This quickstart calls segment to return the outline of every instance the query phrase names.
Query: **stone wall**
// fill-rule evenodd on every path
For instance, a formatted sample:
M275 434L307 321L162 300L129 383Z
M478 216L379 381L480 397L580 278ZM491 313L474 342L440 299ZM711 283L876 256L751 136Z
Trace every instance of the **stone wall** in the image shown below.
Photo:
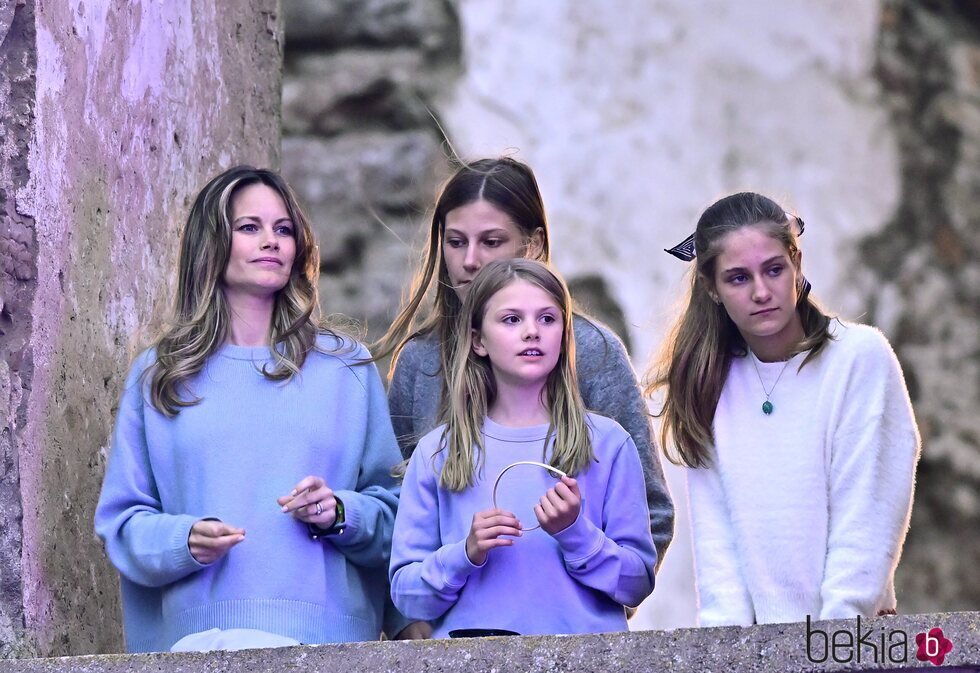
M372 337L379 336L388 325L400 297L412 258L411 250L436 187L446 172L436 101L457 78L460 66L458 17L451 0L346 0L328 3L308 0L284 3L287 36L283 91L283 174L299 193L317 230L321 254L321 303L325 311L347 314L366 325Z
M876 74L884 91L883 99L899 146L902 187L899 205L880 231L859 241L851 277L865 295L869 321L879 324L889 334L905 369L924 443L909 543L897 579L916 610L976 609L980 603L980 536L963 533L980 530L980 339L980 127L980 6L970 3L891 0L883 4L877 48Z
M140 328L157 318L171 287L170 277L181 223L197 190L218 170L240 161L274 166L278 163L282 37L276 0L249 0L230 6L215 2L168 1L39 3L34 0L0 1L0 254L0 540L0 657L121 651L117 578L92 532L92 519L107 455L112 418L133 347L148 334Z
M5 673L65 673L83 670L87 673L244 673L267 671L315 671L324 673L425 671L429 673L492 673L496 671L521 671L529 673L620 673L624 671L669 671L673 673L698 673L714 671L738 671L742 673L823 673L866 670L916 672L939 670L961 673L980 673L980 616L977 612L822 622L762 625L745 628L733 627L560 636L497 637L444 640L356 643L227 652L103 656L6 662ZM954 647L942 660L942 669L917 658L916 636L938 627Z

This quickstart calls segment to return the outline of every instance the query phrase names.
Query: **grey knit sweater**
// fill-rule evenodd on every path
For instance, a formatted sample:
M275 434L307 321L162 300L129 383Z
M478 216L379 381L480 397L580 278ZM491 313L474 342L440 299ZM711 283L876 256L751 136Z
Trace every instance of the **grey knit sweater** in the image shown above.
M673 535L674 510L658 454L653 444L649 415L635 374L622 341L605 326L575 314L573 324L576 347L576 364L582 398L587 409L615 420L631 435L637 447L645 479L652 534L660 564ZM412 454L419 439L438 425L437 415L443 385L437 336L431 333L413 339L402 349L389 387L388 396L393 425L403 456L407 458Z

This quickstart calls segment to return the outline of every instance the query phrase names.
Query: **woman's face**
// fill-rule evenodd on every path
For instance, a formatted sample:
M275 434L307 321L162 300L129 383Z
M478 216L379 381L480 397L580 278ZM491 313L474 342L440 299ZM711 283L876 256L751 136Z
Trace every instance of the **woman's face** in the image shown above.
M270 298L288 283L296 251L295 226L290 217L283 199L275 190L264 184L259 183L249 185L238 190L231 199L231 225L232 233L230 257L223 277L225 293L235 295L248 295Z
M792 259L783 242L772 237L763 227L753 225L743 227L729 233L720 240L722 250L715 263L713 298L720 301L750 348L762 360L777 360L786 358L804 336L801 320L796 309L800 258Z
M448 211L446 217L442 244L444 260L451 285L458 297L462 301L471 282L479 270L489 262L533 255L542 244L543 232L539 227L526 242L519 227L502 211L483 199Z

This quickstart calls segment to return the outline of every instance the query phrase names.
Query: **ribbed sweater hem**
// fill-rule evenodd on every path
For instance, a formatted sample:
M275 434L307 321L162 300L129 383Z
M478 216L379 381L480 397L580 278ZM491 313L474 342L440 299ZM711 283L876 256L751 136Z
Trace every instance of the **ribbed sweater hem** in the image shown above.
M377 640L380 634L380 624L357 616L339 613L338 606L332 606L278 599L220 601L188 609L166 620L168 647L184 636L209 629L252 628L294 638L305 644Z

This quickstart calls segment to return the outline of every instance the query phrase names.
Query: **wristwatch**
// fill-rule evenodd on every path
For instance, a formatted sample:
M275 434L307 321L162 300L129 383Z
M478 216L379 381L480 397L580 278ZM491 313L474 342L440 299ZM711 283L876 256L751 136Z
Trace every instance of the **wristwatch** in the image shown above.
M324 529L312 523L307 524L312 539L316 540L325 537L342 535L346 528L345 508L343 502L335 496L336 508L336 515L334 523L328 528Z

